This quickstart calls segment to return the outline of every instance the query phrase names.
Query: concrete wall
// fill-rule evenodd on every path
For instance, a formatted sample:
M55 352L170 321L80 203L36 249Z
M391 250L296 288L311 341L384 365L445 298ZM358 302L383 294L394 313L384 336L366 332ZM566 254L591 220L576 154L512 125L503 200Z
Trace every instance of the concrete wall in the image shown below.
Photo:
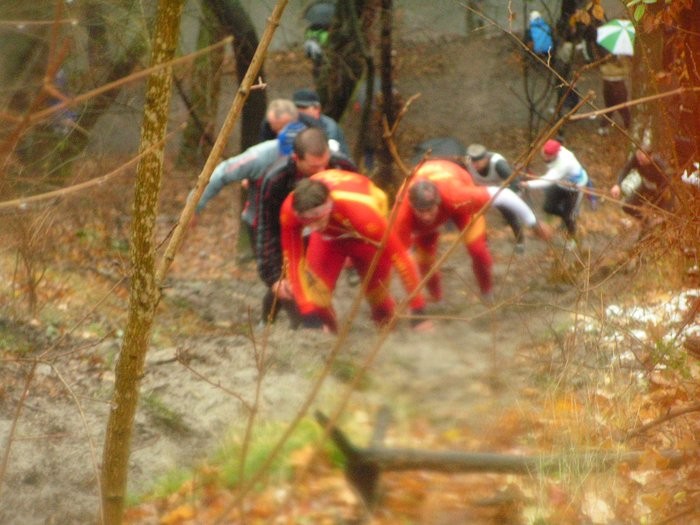
M396 38L425 40L440 36L461 35L466 35L466 19L465 0L395 0ZM302 15L305 6L309 4L309 0L290 0L284 13L282 21L273 41L273 49L277 50L292 47L301 43L305 26ZM510 5L517 17L513 29L517 31L522 31L521 15L523 11L523 0L513 0L509 2L502 0L476 0L481 3L486 14L494 18L505 27L509 26L509 17L508 6ZM275 5L275 0L240 0L241 5L246 9L254 22L260 35L264 29L266 20ZM546 4L559 6L559 0L554 0Z
M467 34L467 12L465 6L469 0L394 0L396 28L396 38L406 40L427 40L458 35L463 36ZM522 33L524 16L530 9L537 9L547 17L547 13L558 15L561 4L560 0L471 0L473 4L480 5L484 13L491 18L500 26L518 33ZM285 10L282 21L275 35L272 50L288 49L301 43L305 26L303 19L303 10L310 0L290 0ZM259 36L263 32L266 21L275 4L275 0L240 0L241 5L247 10L257 29ZM624 16L624 0L603 0L603 4L610 18ZM490 26L485 30L499 30Z

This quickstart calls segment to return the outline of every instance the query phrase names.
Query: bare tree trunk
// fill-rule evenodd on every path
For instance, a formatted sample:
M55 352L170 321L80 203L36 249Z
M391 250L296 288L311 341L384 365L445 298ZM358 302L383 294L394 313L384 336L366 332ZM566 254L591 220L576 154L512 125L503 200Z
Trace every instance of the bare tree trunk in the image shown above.
M103 522L108 525L121 523L124 506L133 424L139 397L139 388L150 338L158 296L155 275L155 251L154 232L163 166L163 145L159 146L165 137L169 112L171 75L170 67L150 75L147 85L140 149L145 155L138 165L133 210L133 224L131 242L132 281L126 329L115 370L115 384L106 431L102 462L101 492ZM181 16L184 0L160 0L153 40L152 65L167 63L173 58L178 40Z
M380 17L381 23L380 53L381 59L381 112L391 128L396 120L396 110L394 97L392 51L393 50L392 39L393 5L392 0L381 0L381 13ZM390 195L394 195L397 185L394 179L393 160L386 143L382 136L378 149L378 163L379 167L377 181L379 186L388 191Z
M681 101L680 120L677 135L674 139L674 147L677 163L682 167L690 162L700 160L700 92L690 90L700 88L700 4L696 0L693 7L689 8L680 19L680 27L666 35L667 39L666 46L677 51L675 56L669 52L670 58L677 66L676 72L680 85L689 89L683 96ZM681 33L684 38L681 46L675 46L674 40Z
M317 88L325 113L339 121L351 99L357 83L364 73L365 60L363 50L368 47L366 35L375 17L377 0L345 0L337 3L334 21L329 31L328 60L324 62L318 81ZM357 33L358 19L361 32Z
M645 28L647 19L660 20L669 7L649 4L637 31L638 41L633 81L633 97L637 98L682 88L687 91L659 103L643 104L637 110L637 114L642 120L637 131L652 130L655 147L666 152L677 169L684 170L690 162L700 160L700 94L694 90L700 88L700 19L700 8L695 0L695 7L687 8L678 14L678 25L667 29L662 22L650 31Z
M239 82L245 77L258 45L258 39L252 22L238 0L205 0L206 5L216 16L224 31L234 36L233 49L236 60L236 69ZM255 90L250 93L245 105L241 117L241 150L244 150L258 142L260 125L265 115L267 102L265 90ZM262 68L259 75L264 75Z
M224 55L223 48L195 60L193 70L189 82L176 81L176 87L188 110L189 114L188 122L183 134L183 138L178 157L178 164L182 166L198 166L206 159L213 145L219 97L221 90L221 75ZM218 19L206 3L202 4L203 18L199 28L198 48L206 47L223 38L224 32Z

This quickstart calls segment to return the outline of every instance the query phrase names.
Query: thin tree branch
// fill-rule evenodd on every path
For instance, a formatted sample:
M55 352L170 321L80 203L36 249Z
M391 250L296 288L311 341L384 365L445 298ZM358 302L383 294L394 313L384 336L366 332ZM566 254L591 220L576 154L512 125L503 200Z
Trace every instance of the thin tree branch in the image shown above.
M43 26L57 24L78 25L78 19L66 18L65 19L51 20L0 20L0 27L9 26L14 27L19 30L23 30L27 27L36 26Z
M611 113L623 108L633 106L668 97L679 95L688 92L695 92L700 91L700 87L682 87L674 90L657 94L644 97L623 103L590 112L576 114L571 116L569 120L574 121Z
M0 202L0 210L11 208L18 208L23 211L28 208L30 204L35 204L46 200L55 199L79 192L92 187L104 184L113 178L124 173L126 169L131 167L138 162L141 158L157 149L162 147L174 134L182 130L185 125L181 125L175 130L169 133L165 140L154 144L115 169L103 176L68 187L28 197L23 197L3 202Z
M24 389L16 407L14 416L7 436L4 453L0 465L0 495L2 492L3 482L9 461L12 444L18 421L22 411L25 402L28 395L31 384L32 383L38 362L35 361L26 377Z
M161 287L164 279L182 242L193 215L195 207L203 192L216 165L220 159L234 125L251 90L255 88L255 83L259 71L266 57L267 51L275 31L288 0L279 0L268 21L268 25L261 39L248 70L241 83L220 131L187 202L180 216L169 243L157 269L156 280L157 285Z
M687 414L700 411L700 402L684 407L682 407L671 409L665 414L635 429L631 430L623 437L623 441L626 441L668 421Z
M238 400L245 408L249 412L253 412L253 406L249 403L238 393L228 389L218 382L215 382L207 378L207 377L190 366L180 352L178 352L174 360L176 361L199 379L219 389Z
M45 109L33 112L21 117L18 124L10 134L8 138L0 147L0 153L11 151L19 137L31 127L51 116L66 109L77 105L92 98L120 87L126 84L148 76L162 69L186 63L201 55L208 53L213 50L226 45L232 41L232 37L228 36L217 43L179 58L174 59L166 63L156 65L114 81L82 94L60 102ZM32 107L38 107L45 98L46 92L43 87ZM11 120L15 120L15 116L10 116Z
M100 505L100 515L102 515L102 487L100 481L100 470L97 452L91 432L90 433L91 428L88 423L82 406L77 396L73 390L58 369L53 363L50 363L51 367L54 371L66 390L73 400L78 410L89 446L90 454L98 492Z

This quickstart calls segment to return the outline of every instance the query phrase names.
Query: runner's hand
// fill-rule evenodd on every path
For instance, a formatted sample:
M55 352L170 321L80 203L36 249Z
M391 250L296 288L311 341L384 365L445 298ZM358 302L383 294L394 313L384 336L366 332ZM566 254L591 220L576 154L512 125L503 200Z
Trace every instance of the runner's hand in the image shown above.
M412 325L411 329L416 332L427 333L432 333L434 330L434 325L433 321L429 319L425 319L416 324Z
M278 298L278 299L289 300L293 299L293 293L292 289L291 284L287 279L281 279L273 284L271 288Z
M553 228L549 224L541 222L537 222L533 229L534 233L540 238L546 241L548 241L552 238L553 234Z

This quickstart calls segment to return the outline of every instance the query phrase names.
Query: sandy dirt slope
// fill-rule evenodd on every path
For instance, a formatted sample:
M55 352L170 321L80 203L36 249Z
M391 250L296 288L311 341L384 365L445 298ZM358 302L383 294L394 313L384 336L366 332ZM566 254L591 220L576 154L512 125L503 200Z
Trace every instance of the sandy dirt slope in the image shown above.
M252 345L248 327L256 324L262 288L251 262L237 264L229 238L234 223L227 191L222 193L209 207L174 264L161 318L174 323L183 312L199 318L210 330L192 334L184 327L174 344L151 349L142 386L143 397L157 400L178 416L176 427L145 401L137 417L131 462L130 491L138 493L174 466L187 468L215 448L229 428L243 423L243 404L231 391L251 403L258 373L253 356L264 348L269 362L260 397L261 420L288 421L302 404L335 339L322 333L290 330L283 317L266 334L256 328ZM566 323L577 300L576 286L551 277L563 256L575 267L571 254L565 255L557 241L552 247L530 237L525 255L513 255L511 235L498 216L490 214L491 244L495 256L496 296L499 307L491 311L479 302L469 259L459 247L445 266L446 303L430 307L438 317L434 334L415 334L403 323L387 339L368 372L367 386L349 401L370 413L387 403L399 417L424 416L437 425L470 424L486 450L494 433L491 422L498 411L513 404L530 374L522 351L549 329ZM112 364L120 340L96 340L87 333L73 338L38 367L15 432L0 505L0 522L6 524L91 523L98 504L96 466L101 452L108 401L113 384ZM508 37L443 42L399 51L398 86L403 96L423 93L403 122L400 149L409 158L411 142L439 135L456 135L466 142L480 141L514 158L527 151L523 102L516 94L521 75ZM585 121L566 130L568 142L579 148L597 180L606 182L623 149L594 135L595 124ZM596 214L585 209L581 227L593 258L603 257L619 231L619 211L604 205ZM363 307L340 357L358 367L374 349L378 336ZM7 392L0 405L0 435L8 436L28 370L13 364L1 372ZM308 74L287 76L268 65L271 96L284 94L309 82ZM331 375L313 406L330 412L343 397L344 381ZM355 291L342 276L336 298L339 312L344 315ZM165 194L181 201L188 190L185 178L182 184L169 184ZM345 126L351 140L355 133L350 116ZM179 352L188 366L174 360ZM596 78L582 80L595 87Z

